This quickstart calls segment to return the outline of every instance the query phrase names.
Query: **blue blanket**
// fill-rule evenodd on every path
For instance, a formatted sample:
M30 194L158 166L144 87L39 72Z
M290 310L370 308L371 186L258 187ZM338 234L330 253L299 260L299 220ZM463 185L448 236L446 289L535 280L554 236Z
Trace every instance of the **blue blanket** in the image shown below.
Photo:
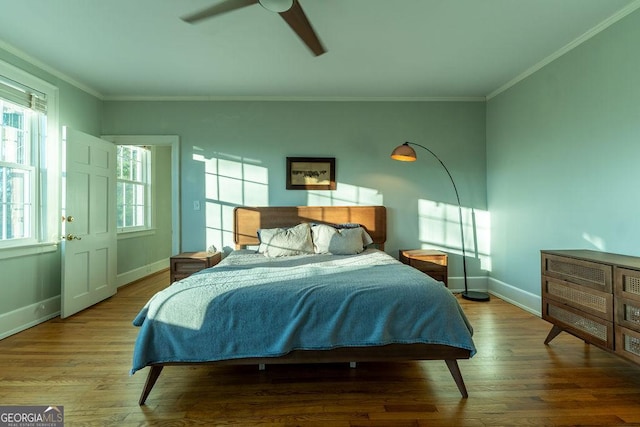
M253 357L277 357L299 349L317 350L356 346L377 346L394 343L422 343L450 345L475 352L471 327L455 297L443 284L377 250L368 250L360 254L351 256L312 255L272 258L246 251L234 251L218 265L175 283L153 296L138 314L133 323L140 328L134 350L132 373L152 363L177 362L200 362Z

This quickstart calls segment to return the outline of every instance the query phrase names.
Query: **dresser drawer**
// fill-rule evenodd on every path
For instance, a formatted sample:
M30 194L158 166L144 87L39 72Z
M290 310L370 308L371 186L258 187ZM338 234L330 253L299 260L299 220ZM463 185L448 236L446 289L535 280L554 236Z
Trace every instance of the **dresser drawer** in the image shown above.
M613 322L609 321L555 301L550 299L543 299L543 313L542 318L581 338L590 343L612 350L614 349L614 333Z
M612 293L612 289L613 269L610 265L562 256L557 256L552 254L542 253L542 275L579 284L606 293Z
M616 299L616 324L618 324L636 331L640 331L640 301L618 297Z
M633 270L619 267L615 267L615 292L617 296L638 301L640 306L640 270Z
M616 353L636 363L640 363L640 332L631 330L617 324L616 329Z
M608 321L613 321L613 295L586 287L544 276L542 276L543 290L543 298L548 298L562 304L566 304Z

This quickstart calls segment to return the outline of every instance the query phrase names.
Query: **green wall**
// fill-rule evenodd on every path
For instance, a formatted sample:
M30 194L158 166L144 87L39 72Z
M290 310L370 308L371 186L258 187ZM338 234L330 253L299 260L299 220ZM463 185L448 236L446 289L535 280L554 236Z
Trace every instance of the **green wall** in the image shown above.
M491 240L492 280L496 287L511 286L540 297L540 249L584 248L640 256L640 227L638 223L640 176L637 172L640 159L640 56L637 49L640 44L640 11L636 11L503 93L487 101L487 187L492 226Z
M384 204L388 209L388 239L385 249L396 257L399 248L439 247L452 251L450 276L462 276L461 258L455 255L459 248L458 212L449 205L455 203L454 193L446 174L439 164L424 151L418 151L419 161L411 164L392 161L389 156L395 146L407 140L426 145L441 157L455 178L463 206L486 213L485 166L485 105L481 102L218 102L211 101L175 102L146 102L110 101L104 103L103 134L160 134L179 135L181 143L181 212L182 250L203 250L211 245L233 249L231 211L236 205L305 205ZM299 157L336 157L338 187L336 191L307 192L285 189L286 156ZM474 234L470 228L468 241L471 275L485 277L474 250ZM194 201L200 204L200 210L194 210ZM436 217L446 211L446 219Z
M8 313L56 296L60 295L60 255L58 247L58 251L37 255L32 255L19 258L0 259L0 269L2 276L0 290L0 316ZM38 68L6 51L0 49L0 60L6 62L58 87L59 91L59 122L61 126L69 126L87 133L98 135L101 127L100 120L102 113L102 102L96 98L45 71ZM61 212L55 211L46 214L59 216ZM0 323L0 334L5 330Z

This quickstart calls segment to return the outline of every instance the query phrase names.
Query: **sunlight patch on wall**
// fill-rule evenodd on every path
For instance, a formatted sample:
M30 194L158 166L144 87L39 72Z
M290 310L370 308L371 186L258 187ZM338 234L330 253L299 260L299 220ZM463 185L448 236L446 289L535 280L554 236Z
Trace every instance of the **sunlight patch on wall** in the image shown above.
M444 203L420 199L419 204L419 239L422 243L423 248L438 249L449 253L462 254L459 214L458 206ZM490 216L488 211L462 207L462 214L465 251L467 257L479 259L483 270L491 271L490 245Z
M598 236L593 235L586 232L585 231L582 235L583 239L590 244L593 245L594 249L598 249L597 250L606 252L606 245L604 239Z
M233 209L238 206L268 206L268 172L267 168L240 160L234 160L219 158L208 158L195 154L193 159L204 163L205 203L205 211L206 247L215 246L218 250L223 249L230 250L236 248L233 239Z
M346 184L338 182L336 190L325 190L309 191L307 202L307 206L348 206L359 205L372 206L383 205L383 196L378 190L374 189Z

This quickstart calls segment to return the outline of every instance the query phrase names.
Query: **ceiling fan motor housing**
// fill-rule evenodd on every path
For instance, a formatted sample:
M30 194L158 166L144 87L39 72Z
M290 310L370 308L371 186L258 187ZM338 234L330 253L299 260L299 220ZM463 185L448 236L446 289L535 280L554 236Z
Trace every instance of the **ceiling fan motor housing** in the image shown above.
M293 0L259 0L260 5L264 7L264 8L273 12L279 13L284 12L290 9L293 5Z

